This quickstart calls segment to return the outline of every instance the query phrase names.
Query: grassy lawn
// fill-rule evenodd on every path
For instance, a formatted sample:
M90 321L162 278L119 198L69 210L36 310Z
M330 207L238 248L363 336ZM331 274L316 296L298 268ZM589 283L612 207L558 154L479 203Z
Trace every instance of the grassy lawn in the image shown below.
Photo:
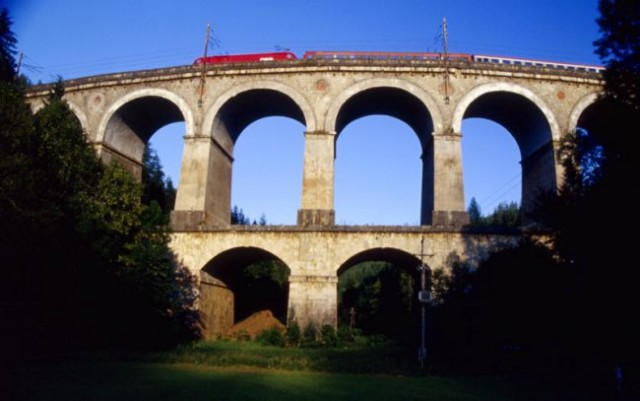
M493 401L510 400L526 401L531 400L585 400L586 393L573 394L567 389L560 391L522 378L489 376L473 377L408 377L384 375L365 375L269 370L257 368L225 368L187 364L124 362L67 362L63 363L34 365L22 371L22 379L18 383L20 400L155 400L320 400L324 401L353 400L489 400Z
M139 400L319 400L328 401L351 400L397 400L552 401L570 401L607 400L602 388L586 379L563 383L517 375L455 376L422 375L415 368L415 361L401 350L387 345L362 345L335 349L317 348L310 349L267 347L253 343L231 342L203 342L170 352L122 357L87 357L26 364L14 370L13 385L18 391L6 398L0 393L1 400L114 400L118 401Z

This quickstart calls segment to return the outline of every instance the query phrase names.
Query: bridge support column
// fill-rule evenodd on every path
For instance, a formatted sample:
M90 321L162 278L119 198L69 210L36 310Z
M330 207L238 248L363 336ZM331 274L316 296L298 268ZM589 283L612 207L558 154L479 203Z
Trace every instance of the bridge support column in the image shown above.
M196 137L185 137L183 160L180 175L180 184L178 188L174 210L171 215L171 225L174 230L196 229L204 226L225 227L230 225L230 208L232 156L220 146L210 136L198 136Z
M324 325L330 325L337 328L337 288L338 278L334 276L298 275L292 275L289 279L289 290L288 313L287 319L290 321L296 321L303 331L309 324L313 324L318 330Z
M421 225L434 225L461 226L469 223L469 217L465 210L464 199L463 177L461 147L461 134L452 132L441 134L433 133L432 138L423 155L423 191L421 221Z
M306 131L305 136L305 149L301 208L298 212L297 224L301 226L329 226L335 224L334 197L334 170L335 148L335 132L323 131Z

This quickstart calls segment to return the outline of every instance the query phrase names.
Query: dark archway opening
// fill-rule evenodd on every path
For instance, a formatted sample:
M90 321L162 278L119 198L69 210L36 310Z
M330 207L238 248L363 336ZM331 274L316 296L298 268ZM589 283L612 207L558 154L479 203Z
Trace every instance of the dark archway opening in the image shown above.
M415 346L419 341L420 305L417 298L421 283L419 271L420 261L414 256L396 249L378 248L362 252L347 260L338 271L339 277L338 287L339 325L360 330L366 335L379 335L407 346Z
M251 247L244 247L231 249L220 254L214 258L201 270L200 307L204 323L204 334L206 338L213 338L224 334L232 325L241 321L256 312L268 310L282 323L286 323L288 296L288 283L290 271L284 262L269 252L259 248Z

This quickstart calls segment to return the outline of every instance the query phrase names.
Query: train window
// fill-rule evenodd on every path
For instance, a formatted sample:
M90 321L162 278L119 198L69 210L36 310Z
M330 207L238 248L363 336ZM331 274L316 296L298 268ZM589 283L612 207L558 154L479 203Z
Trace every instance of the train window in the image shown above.
M517 65L522 65L522 62L520 61L514 61L514 64Z
M534 64L530 62L524 62L524 65L528 66L532 66Z
M500 60L498 59L491 59L491 62L496 63L500 63Z

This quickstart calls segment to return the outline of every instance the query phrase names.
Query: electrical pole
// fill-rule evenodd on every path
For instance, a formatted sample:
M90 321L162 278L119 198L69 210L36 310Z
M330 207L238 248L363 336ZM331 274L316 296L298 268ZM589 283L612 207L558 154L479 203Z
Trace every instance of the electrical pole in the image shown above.
M205 86L206 68L207 63L206 61L209 44L211 27L210 28L210 24L207 24L206 31L205 44L203 54L202 70L201 75L200 88L199 94L198 107L202 107L203 103L203 98L205 90Z
M18 61L16 71L16 77L18 77L20 73L21 65L22 65L23 57L24 56L22 52L20 52Z
M424 236L421 240L420 263L418 269L421 275L421 289L418 295L418 299L421 305L421 316L420 339L420 346L418 352L418 359L421 369L424 368L424 363L427 358L426 335L426 306L431 300L430 282L429 284L429 288L427 288L427 274L430 274L431 270L424 262L424 256L433 256L433 254L424 254Z
M443 28L443 37L444 59L443 57L444 65L444 89L445 99L444 97L445 104L449 104L449 97L450 83L449 68L448 45L448 39L447 22L445 17L443 17L442 30Z

